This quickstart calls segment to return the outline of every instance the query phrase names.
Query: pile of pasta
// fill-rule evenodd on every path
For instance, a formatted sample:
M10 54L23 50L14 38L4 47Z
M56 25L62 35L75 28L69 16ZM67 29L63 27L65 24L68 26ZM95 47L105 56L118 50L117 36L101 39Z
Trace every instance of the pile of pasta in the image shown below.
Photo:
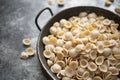
M95 12L91 13L82 12L78 15L80 16L74 16L70 17L67 21L66 19L62 19L58 22L55 22L50 28L50 35L46 36L43 37L43 42L45 45L45 49L43 53L47 61L47 63L50 68L50 69L59 79L64 80L116 80L117 76L118 74L119 76L120 66L120 31L118 31L119 24L115 23L115 21L108 19L103 16L99 16L94 13Z

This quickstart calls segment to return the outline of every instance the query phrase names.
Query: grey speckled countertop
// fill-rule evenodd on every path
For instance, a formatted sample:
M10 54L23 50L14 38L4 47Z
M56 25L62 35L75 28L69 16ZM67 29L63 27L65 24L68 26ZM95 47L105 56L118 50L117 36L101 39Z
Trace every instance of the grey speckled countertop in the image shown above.
M117 6L120 6L120 3L116 2L117 0L109 7L104 7L104 0L65 0L65 6L63 7L58 7L58 5L57 4L51 5L53 6L48 5L47 0L0 0L0 80L47 80L46 75L44 75L36 54L35 55L35 56L31 58L26 60L22 60L19 58L20 54L25 48L22 43L22 39L27 37L30 38L32 43L31 45L34 49L36 46L37 38L40 32L38 30L34 22L36 16L39 11L46 7L50 7L53 10L54 14L55 14L64 9L69 7L78 6L84 6L82 5L89 6L96 6L108 9L114 12L114 8ZM41 16L39 20L41 22L40 24L42 27L45 23L50 17L49 15L49 17L45 15L44 14L48 14L48 15L50 14L46 12Z

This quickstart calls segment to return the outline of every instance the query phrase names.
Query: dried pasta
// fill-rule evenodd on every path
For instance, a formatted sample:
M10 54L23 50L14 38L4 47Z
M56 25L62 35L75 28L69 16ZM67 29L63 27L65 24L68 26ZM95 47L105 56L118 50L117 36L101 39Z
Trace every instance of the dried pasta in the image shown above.
M119 74L120 68L120 31L118 30L119 24L114 21L107 18L103 16L99 16L95 13L94 12L92 13L82 12L78 15L80 16L73 16L68 19L62 19L59 21L54 23L50 28L50 34L46 36L43 37L43 43L45 44L45 48L44 49L43 54L46 59L47 63L50 68L51 71L61 80L110 80L115 79L115 77Z

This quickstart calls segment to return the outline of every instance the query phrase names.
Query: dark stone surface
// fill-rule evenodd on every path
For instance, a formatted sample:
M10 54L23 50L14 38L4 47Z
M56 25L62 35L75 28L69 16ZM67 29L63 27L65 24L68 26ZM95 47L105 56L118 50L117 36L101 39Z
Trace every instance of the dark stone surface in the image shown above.
M0 0L0 80L47 80L46 75L44 75L36 54L35 55L35 56L30 58L30 59L25 60L21 60L19 57L21 52L25 50L25 48L22 43L22 39L27 37L30 38L32 43L31 46L32 47L35 49L37 40L37 38L40 32L38 30L35 25L34 20L36 16L39 11L46 7L50 7L53 11L55 14L60 11L66 8L76 6L80 6L85 5L102 7L110 10L114 12L114 8L117 6L120 6L118 3L116 3L117 0L109 7L104 7L104 0L65 0L65 6L63 7L58 7L58 5L57 4L51 5L53 6L48 5L47 0ZM43 26L45 23L50 17L48 12L46 10L46 12L42 14L39 20L41 26Z

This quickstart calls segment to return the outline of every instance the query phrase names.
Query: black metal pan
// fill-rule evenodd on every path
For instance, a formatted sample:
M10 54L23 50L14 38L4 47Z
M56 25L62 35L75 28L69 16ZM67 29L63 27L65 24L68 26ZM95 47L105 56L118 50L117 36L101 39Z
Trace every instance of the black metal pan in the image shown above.
M67 19L73 16L77 16L79 13L85 11L83 12L87 12L89 13L94 12L98 15L100 15L112 20L113 20L120 25L120 20L120 16L119 16L112 12L101 8L89 6L81 6L77 7L74 7L66 9L60 12L53 16L53 13L51 9L50 8L46 8L39 12L35 20L36 25L41 32L38 37L37 46L38 47L36 47L39 60L43 68L47 73L50 77L48 80L57 80L59 79L55 76L56 75L52 73L49 68L46 61L45 57L43 55L44 45L42 41L42 39L43 37L48 35L50 34L49 30L50 28L53 24L53 23L62 19ZM38 19L41 13L45 11L45 10L49 10L52 16L52 18L47 22L46 23L42 30L41 29L41 28L38 24ZM120 26L119 26L118 30L120 30Z

